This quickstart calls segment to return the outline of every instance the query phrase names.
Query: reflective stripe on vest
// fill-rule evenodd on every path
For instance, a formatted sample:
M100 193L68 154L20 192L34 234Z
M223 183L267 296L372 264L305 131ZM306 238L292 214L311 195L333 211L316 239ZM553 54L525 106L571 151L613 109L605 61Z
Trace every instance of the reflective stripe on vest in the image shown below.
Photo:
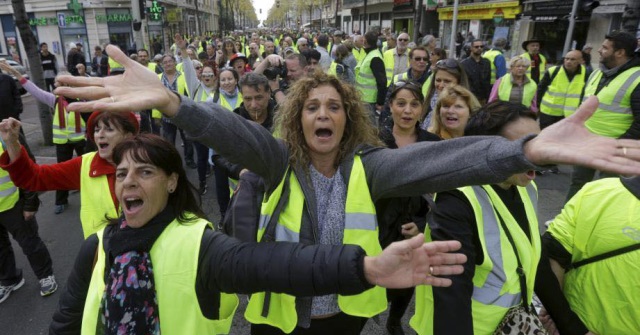
M499 51L494 49L493 49L490 50L485 52L482 57L485 58L490 61L491 67L491 76L490 83L493 85L497 79L497 68L495 64L495 58L503 53Z
M371 198L360 156L356 155L350 175L345 206L345 223L343 235L343 244L353 244L361 246L369 256L377 255L382 251L378 239L378 228L374 204ZM269 304L267 310L265 305L266 293L258 293L252 295L245 314L246 319L251 323L266 324L279 328L286 333L291 332L297 324L298 319L295 304L295 297L284 294L269 293ZM305 203L304 194L295 174L291 173L288 182L290 192L287 203L278 216L275 228L275 241L299 242L301 222ZM369 318L384 311L387 307L386 294L383 288L377 286L360 294L349 296L338 295L338 304L341 311L349 315ZM258 241L262 240L282 195L287 174L285 176L277 187L262 204L258 235Z
M633 121L630 97L632 92L640 83L640 67L633 67L619 74L598 92L599 106L595 113L585 122L585 126L593 133L604 136L618 138L628 130ZM595 93L603 74L600 70L595 70L591 75L585 88L585 92L583 101Z
M506 101L510 101L510 97L513 86L510 74L507 74L500 79L500 84L498 90L498 94L499 100ZM537 89L537 85L533 80L529 80L529 82L524 85L523 90L522 99L521 103L527 107L531 107L533 99L535 95Z
M80 176L80 193L81 199L80 218L85 239L102 228L108 223L104 217L117 218L119 213L119 208L117 208L112 198L108 179L106 175L96 176L92 176L91 165L92 161L96 158L96 152L90 152L82 156Z
M377 86L375 76L374 76L370 66L371 61L375 58L380 58L382 61L382 55L376 48L367 54L361 63L359 63L355 70L356 82L356 86L360 92L362 96L362 101L369 103L376 103L377 97Z
M13 208L19 199L19 194L18 189L13 183L10 178L9 174L5 169L0 169L0 213ZM0 144L0 154L4 153L4 148Z
M539 68L539 78L537 78L536 82L539 82L540 78L544 73L545 69L546 71L546 66L547 62L545 56L542 54L538 54L539 56L540 61ZM532 64L533 62L528 52L526 52L520 55L520 56L526 59L528 59ZM532 78L531 72L532 70L532 66L527 67L526 75L530 78Z
M571 81L569 81L565 68L561 67L554 79L549 85L546 92L542 98L540 107L540 111L545 114L553 116L569 116L575 112L580 103L581 94L585 84L585 75L586 71L585 67L581 64L579 73L576 74ZM547 72L551 74L555 72L557 67L550 67Z
M69 142L77 142L85 139L86 126L84 121L81 117L79 112L69 112L66 108L68 105L67 101L62 97L56 95L56 102L54 107L53 126L52 124L53 142L55 144L65 144Z
M202 314L195 290L200 246L205 228L212 225L204 219L198 219L194 222L180 223L175 220L169 224L154 243L150 251L150 257L152 261L160 319L160 326L162 335L183 334L227 334L230 329L233 317L239 301L236 295L230 294L220 294L219 320L209 320ZM82 334L95 334L98 324L100 305L105 288L104 276L105 266L105 254L103 244L103 238L104 228L97 233L99 240L96 263L94 267L85 303L82 322Z
M458 188L467 198L474 212L475 220L483 255L483 263L475 267L475 274L473 278L474 289L472 299L473 334L492 334L509 309L521 303L520 282L516 271L517 261L511 244L504 233L498 214L502 217L514 240L527 278L528 298L530 304L541 247L538 231L537 206L537 193L534 183L524 187L516 187L523 202L531 237L531 241L513 217L504 203L490 185ZM434 334L433 320L434 316L434 302L431 286L417 286L416 291L416 313L410 322L411 327L420 335L429 335Z

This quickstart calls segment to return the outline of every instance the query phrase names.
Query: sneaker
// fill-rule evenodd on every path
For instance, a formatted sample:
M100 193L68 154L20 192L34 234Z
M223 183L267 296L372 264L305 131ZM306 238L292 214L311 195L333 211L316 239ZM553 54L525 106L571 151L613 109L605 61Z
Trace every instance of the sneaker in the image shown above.
M201 182L199 188L200 195L205 195L207 193L208 187L206 182Z
M40 293L42 297L47 296L52 294L57 290L58 286L54 275L51 275L47 277L39 280L40 284Z
M11 292L15 291L23 286L25 282L24 278L23 278L17 283L12 285L8 285L6 286L0 285L0 303L4 302L9 296L10 296Z
M63 205L65 204L61 205L56 205L55 208L55 214L60 214L65 211L67 205Z

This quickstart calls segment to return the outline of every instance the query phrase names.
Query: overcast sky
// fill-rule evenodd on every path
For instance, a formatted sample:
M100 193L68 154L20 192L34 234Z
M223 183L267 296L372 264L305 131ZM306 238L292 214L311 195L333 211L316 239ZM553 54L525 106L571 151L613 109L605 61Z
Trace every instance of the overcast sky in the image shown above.
M274 0L252 0L253 5L255 9L258 20L263 21L267 19L269 9L273 6L274 2ZM262 14L260 13L260 9L262 9Z

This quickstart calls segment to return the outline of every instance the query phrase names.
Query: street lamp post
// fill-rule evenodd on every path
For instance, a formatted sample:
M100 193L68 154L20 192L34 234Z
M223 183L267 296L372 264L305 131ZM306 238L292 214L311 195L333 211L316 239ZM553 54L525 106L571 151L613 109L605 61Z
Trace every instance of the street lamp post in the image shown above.
M449 47L449 58L454 58L455 56L455 42L457 26L459 0L455 0L454 2L453 15L452 26L451 37Z

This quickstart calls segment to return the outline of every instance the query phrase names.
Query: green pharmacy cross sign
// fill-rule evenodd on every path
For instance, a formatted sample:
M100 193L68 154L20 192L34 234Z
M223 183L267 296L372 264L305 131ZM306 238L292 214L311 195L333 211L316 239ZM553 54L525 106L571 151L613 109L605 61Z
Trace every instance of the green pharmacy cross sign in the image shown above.
M165 9L164 7L159 5L157 0L153 0L152 2L152 6L146 8L146 12L152 21L158 21L162 20L162 13L163 13Z
M79 16L83 7L82 3L79 3L78 0L71 0L70 3L67 4L67 9L72 10L74 13L74 15Z

